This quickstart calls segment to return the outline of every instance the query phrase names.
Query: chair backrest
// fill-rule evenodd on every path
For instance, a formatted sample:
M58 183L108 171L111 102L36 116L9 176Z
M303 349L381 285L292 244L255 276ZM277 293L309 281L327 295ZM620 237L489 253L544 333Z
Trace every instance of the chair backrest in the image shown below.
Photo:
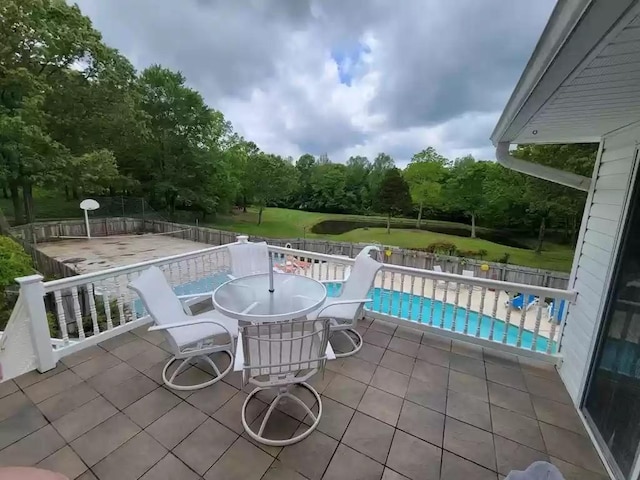
M235 277L239 278L244 276L269 272L269 256L268 247L266 242L248 242L229 245L228 250L230 255L231 265L231 274Z
M368 255L357 256L349 277L343 286L339 298L343 300L363 298L366 298L374 282L377 273L383 265L372 258Z
M158 325L167 324L181 321L187 316L180 301L167 281L162 271L155 266L151 266L138 277L129 284L129 288L137 293L147 311Z
M302 382L324 368L326 361L326 353L329 336L329 323L328 319L320 320L300 320L269 324L244 325L241 334L244 360L243 369L246 377L253 378L267 376L264 382L272 384L288 384ZM267 378L274 375L278 376L275 378Z

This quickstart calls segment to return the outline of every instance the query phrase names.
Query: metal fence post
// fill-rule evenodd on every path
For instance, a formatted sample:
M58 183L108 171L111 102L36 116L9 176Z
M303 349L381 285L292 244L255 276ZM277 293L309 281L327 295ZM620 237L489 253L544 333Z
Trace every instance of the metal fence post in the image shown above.
M38 362L38 369L41 373L55 368L56 364L56 357L52 346L51 341L44 300L44 288L41 275L32 275L30 276L16 278L16 282L20 285L20 294L23 298L25 307L28 313L29 321L29 326L34 349L36 353Z

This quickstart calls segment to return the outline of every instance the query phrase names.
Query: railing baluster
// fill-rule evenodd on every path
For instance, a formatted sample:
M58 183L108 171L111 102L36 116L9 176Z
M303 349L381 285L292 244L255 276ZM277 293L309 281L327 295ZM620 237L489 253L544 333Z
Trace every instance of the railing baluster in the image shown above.
M422 324L424 303L425 291L426 278L424 277L420 277L421 279L421 285L420 289L421 295L419 301L419 311L417 321Z
M457 315L459 307L459 301L461 285L459 281L457 282L456 283L455 294L453 311L451 331L455 332L456 331L457 323Z
M90 315L92 320L93 330L93 334L96 335L100 333L99 328L96 308L94 294L94 285L90 282L87 286L87 290L89 299L89 303Z
M435 308L436 298L436 294L437 282L435 279L431 279L432 285L432 290L430 302L430 309L429 316L427 324L430 326L434 325L433 324L433 320Z
M508 336L509 328L511 324L511 317L512 309L509 301L509 305L507 307L506 311L506 315L504 323L504 330L503 335L501 341L501 343L506 344Z
M468 294L466 308L465 313L463 333L466 335L468 334L469 323L469 319L471 308L472 301L473 287L472 285L468 285ZM478 318L479 322L480 318Z
M553 318L552 317L551 322L550 331L548 336L546 353L551 354L556 353L553 345L557 328L558 322L563 320L564 315L560 315L560 308L559 308L561 300L554 298L553 302L555 306Z
M111 313L111 306L107 289L105 288L103 292L102 299L103 297L103 306L105 313L106 320L107 326L107 330L109 330L113 329L113 323Z
M124 310L124 306L123 297L120 291L116 297L116 299L119 317L120 325L125 325L126 321Z
M480 306L479 305L478 318L476 328L475 337L480 339L482 322L484 318L484 310L485 300L487 289L486 287L483 287L481 291Z
M133 296L127 288L126 292L126 294L129 298L129 306L131 318L134 321L137 317L135 306L135 299L134 294ZM133 274L129 272L126 276L127 280L127 283L130 284L135 278Z
M414 297L415 275L411 275L410 288L409 298L408 317L406 317L410 320L412 319L413 307Z
M389 294L390 295L389 300L389 314L393 316L393 300L395 289L395 272L391 272L391 279L390 284L391 282Z
M63 341L66 345L69 341L66 319L62 302L61 291L59 290L54 290L54 300L55 300L58 322Z
M441 305L441 310L440 323L439 327L441 328L445 328L445 320L446 312L447 300L449 284L449 281L445 281L445 285L444 289L443 298Z
M77 327L79 339L85 339L85 335L83 323L82 314L79 302L78 293L78 288L74 285L71 289L72 300L75 320Z
M402 318L403 314L403 310L404 288L405 274L400 274L399 304L397 317Z
M517 337L516 342L516 347L521 347L522 339L522 335L524 328L526 319L527 309L526 300L529 295L524 293L525 302L521 310L520 321L518 327Z
M539 334L541 324L542 312L543 309L542 302L538 301L535 307L536 309L536 319L532 338L531 351L537 351L537 341Z
M386 271L383 266L381 270L381 278L380 299L380 311L381 313L385 313L384 309L384 305L386 292Z
M494 290L494 299L491 316L490 322L490 326L489 339L494 341L495 325L497 311L499 299L499 292L496 288L496 290Z

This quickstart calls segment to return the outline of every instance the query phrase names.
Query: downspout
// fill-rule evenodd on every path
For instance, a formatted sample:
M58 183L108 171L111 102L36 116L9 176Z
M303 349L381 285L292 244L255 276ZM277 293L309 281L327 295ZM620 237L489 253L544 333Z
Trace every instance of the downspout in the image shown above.
M539 164L518 159L509 154L509 148L510 144L507 142L499 142L496 148L496 158L498 163L509 169L545 180L583 191L589 191L591 183L591 179L587 177L573 173Z

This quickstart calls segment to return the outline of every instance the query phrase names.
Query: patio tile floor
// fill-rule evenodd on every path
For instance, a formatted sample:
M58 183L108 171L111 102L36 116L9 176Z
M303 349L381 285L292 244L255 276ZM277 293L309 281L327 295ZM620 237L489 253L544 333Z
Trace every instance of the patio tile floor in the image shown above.
M568 479L607 479L604 470L556 372L548 366L511 355L429 335L407 328L367 319L359 327L366 343L358 355L334 361L324 373L311 381L323 396L324 413L318 429L302 442L281 449L257 444L241 429L240 410L246 395L239 374L229 375L224 381L195 392L174 392L162 385L159 374L168 355L159 347L163 340L142 328L63 359L53 371L42 374L32 372L17 379L0 384L0 465L38 465L81 480L192 479L319 480L360 479L365 480L498 479L539 459L553 462ZM288 437L305 427L311 420L285 407L275 411L270 434ZM262 420L270 396L262 394L250 404L249 420L254 426ZM207 375L195 365L183 374L195 378Z

